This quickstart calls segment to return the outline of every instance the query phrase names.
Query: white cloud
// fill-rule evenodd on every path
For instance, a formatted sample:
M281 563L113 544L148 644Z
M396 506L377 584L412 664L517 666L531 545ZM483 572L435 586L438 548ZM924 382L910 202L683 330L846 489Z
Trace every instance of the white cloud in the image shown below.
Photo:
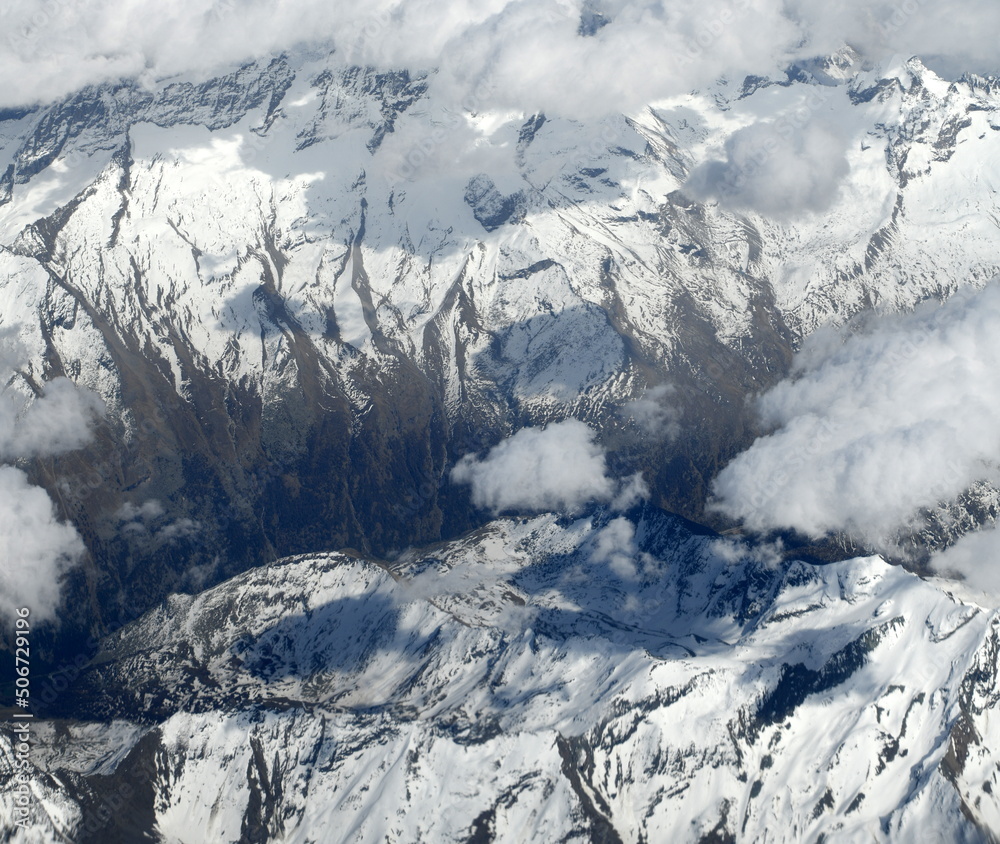
M16 607L28 607L36 622L53 618L59 602L61 575L83 555L85 549L76 531L71 525L59 522L52 502L44 489L30 485L26 473L9 466L0 467L0 616L9 616ZM7 395L0 395L0 459L14 459L63 453L80 447L88 441L93 420L103 411L103 404L91 393L79 389L66 378L57 378L45 385L42 395L25 404ZM15 348L13 361L20 352Z
M726 140L724 158L710 160L693 170L684 190L698 200L715 200L729 210L752 210L780 219L788 219L807 211L822 211L833 203L842 179L850 170L846 155L846 141L834 128L821 122L813 122L800 126L790 120L757 122L734 133Z
M954 499L979 479L1000 480L1000 433L995 422L1000 416L1000 349L995 328L1000 321L1000 285L993 283L982 291L958 294L943 305L928 302L912 313L875 321L868 332L844 338L835 332L820 332L807 342L797 361L795 374L763 396L759 405L763 420L777 430L759 439L720 473L714 485L717 508L757 531L788 527L814 537L842 531L879 547L890 547L896 532L919 524L920 510Z
M988 594L995 599L1000 599L1000 529L994 527L978 533L969 534L961 538L955 545L933 556L931 562L932 567L943 576L962 578L972 587Z
M625 579L635 579L638 575L636 560L640 555L635 542L635 527L632 522L622 516L611 521L597 533L590 556L592 562L606 565L618 576Z
M158 541L169 542L193 536L199 533L202 528L201 523L188 518L182 518L171 523L157 532L156 537Z
M675 438L679 432L678 412L670 402L676 389L672 385L661 384L647 389L642 396L625 404L622 409L623 415L635 422L647 435L669 440Z
M166 509L158 499L149 499L140 505L126 503L120 507L116 515L121 523L121 532L135 539L147 542L151 541L158 545L194 536L202 530L202 524L189 518L182 518L167 524L158 524L166 514Z
M849 43L860 49L864 55L877 60L894 54L949 57L958 59L966 71L996 73L999 65L996 39L990 36L1000 24L1000 6L987 0L959 0L952 2L937 0L851 0L835 3L818 3L813 0L788 0L787 13L799 21L803 31L807 33L810 50L816 55L828 54L844 43Z
M744 540L736 540L725 537L720 537L709 544L710 551L719 559L729 565L734 565L748 561L754 561L773 569L778 567L784 559L784 543L779 539L773 542L751 542Z
M657 98L681 94L725 75L737 80L744 74L775 75L796 59L830 53L848 41L876 58L900 53L965 57L975 71L997 67L996 29L1000 28L1000 11L987 0L959 0L946 4L929 0L851 0L830 5L801 0L609 0L586 4L610 22L586 37L579 32L584 0L461 0L434 4L421 0L374 0L364 4L339 0L181 0L172 4L145 0L46 0L40 3L6 3L0 7L0 96L6 105L53 98L87 84L124 77L162 78L176 73L209 73L225 65L304 44L335 45L342 61L385 68L439 69L438 85L459 99L471 90L487 86L499 106L581 115L635 108Z
M0 457L19 458L62 453L80 448L89 440L91 427L96 418L103 413L104 405L93 393L78 388L69 379L62 377L46 383L42 395L34 399L25 407L7 396L0 397Z
M0 89L10 102L53 97L86 84L121 77L161 77L184 72L207 73L231 63L309 43L335 45L344 62L387 68L439 69L439 84L450 89L456 100L486 84L500 105L588 113L684 90L732 69L734 57L770 68L775 41L794 45L798 27L782 15L771 12L771 30L759 26L761 37L747 39L746 27L758 28L755 15L774 0L758 0L751 4L712 0L693 5L613 0L600 5L612 22L590 39L579 35L582 0L465 0L436 4L418 0L376 0L364 4L335 0L287 0L281 4L260 0L185 0L168 4L137 0L124 4L101 0L51 0L42 4L9 4L0 22L6 34L0 56Z
M630 506L645 492L640 478L631 477L618 484L608 476L604 449L595 441L596 433L584 423L571 419L541 428L525 428L497 445L482 460L468 454L455 466L451 475L453 482L471 485L473 502L478 506L498 513L507 511L528 512L556 511L574 513L590 502L610 502L618 498L617 503Z
M620 480L614 497L611 502L611 508L616 511L622 511L630 509L641 501L649 498L650 492L641 471Z
M58 521L52 502L44 490L30 484L24 472L9 466L1 466L0 471L0 583L0 616L10 618L18 607L28 607L35 622L53 618L60 599L60 576L81 557L85 549L74 527Z
M163 516L166 512L163 506L158 499L150 499L138 505L127 502L120 507L117 515L120 521L125 522L146 522L155 520Z

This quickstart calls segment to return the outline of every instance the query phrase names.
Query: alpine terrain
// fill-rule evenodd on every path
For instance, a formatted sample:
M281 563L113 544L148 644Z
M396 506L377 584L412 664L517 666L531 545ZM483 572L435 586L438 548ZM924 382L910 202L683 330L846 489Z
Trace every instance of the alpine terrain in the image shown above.
M865 334L868 322L981 289L999 272L1000 84L994 77L947 74L906 55L874 64L849 47L773 77L732 78L619 115L578 119L492 107L488 90L455 106L425 73L344 65L336 51L294 48L204 78L196 74L95 84L47 104L0 110L0 357L5 385L22 421L71 381L89 409L81 441L39 450L0 443L0 450L79 535L78 563L62 572L57 620L32 629L33 732L30 821L18 822L15 738L0 732L0 840L7 842L597 842L992 841L1000 839L1000 614L988 593L926 566L929 556L997 518L997 484L974 484L895 536L897 555L878 556L862 536L753 533L717 502L713 483L724 466L770 431L752 399L796 373L796 354L812 336ZM567 443L582 432L585 451L599 471L590 493L559 508L512 498L513 481L486 490L482 475L559 431ZM845 150L785 190L768 176L800 131L843 140ZM752 193L764 176L775 192L766 208ZM582 38L604 25L596 12L581 23ZM546 475L592 465L569 458Z

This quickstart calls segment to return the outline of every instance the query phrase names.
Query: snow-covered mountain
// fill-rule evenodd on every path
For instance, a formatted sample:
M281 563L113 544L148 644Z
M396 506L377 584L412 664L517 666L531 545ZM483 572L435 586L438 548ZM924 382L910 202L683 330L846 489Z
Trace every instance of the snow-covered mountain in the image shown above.
M999 616L949 584L928 582L872 557L825 565L765 558L740 542L692 530L692 526L647 506L620 517L602 511L573 521L550 516L494 522L460 540L392 562L340 554L295 557L247 573L195 597L177 596L102 643L101 650L60 704L77 717L47 723L34 753L35 827L15 840L207 842L834 841L983 841L999 828L997 730ZM0 799L0 812L11 813L10 797Z
M108 412L86 449L20 462L82 536L90 556L67 577L61 626L37 639L45 671L76 655L89 631L103 635L99 652L48 707L34 756L35 828L8 840L139 841L981 841L1000 834L996 784L997 615L982 596L864 557L823 565L720 537L657 508L728 529L705 505L713 477L760 432L748 398L788 375L793 353L814 330L874 309L893 312L985 282L998 273L996 187L1000 182L1000 89L992 78L943 79L914 58L866 68L848 49L833 59L791 68L783 79L743 78L600 121L499 111L471 98L457 107L435 91L431 75L349 68L323 53L287 52L216 77L90 87L60 102L0 115L0 359L16 361L7 389L30 397L63 374L102 398ZM448 475L462 455L482 452L519 429L573 416L593 425L616 479L642 472L652 500L638 510L491 520ZM983 487L927 543L997 516L997 491ZM760 209L754 187L787 169L795 176ZM815 160L794 138L812 132L830 156ZM11 745L0 735L0 779L9 785ZM13 806L2 792L0 828Z
M483 521L445 478L457 457L493 444L522 426L572 415L598 425L621 473L643 470L658 503L700 520L710 478L756 433L745 398L786 374L792 350L813 328L874 306L891 310L988 280L997 270L994 190L1000 102L994 82L973 77L947 83L914 60L858 71L851 56L793 71L783 80L749 79L654 105L637 114L590 122L451 107L412 74L343 69L323 55L290 54L252 64L214 80L92 87L51 106L0 114L0 265L4 326L15 327L29 359L11 386L29 393L60 373L101 394L110 411L90 450L31 465L32 479L45 486L80 530L99 565L75 590L98 597L85 615L126 620L175 589L196 589L276 556L349 546L380 552L458 534ZM696 203L683 188L692 171L721 155L734 131L763 122L783 128L819 121L840 127L851 166L830 207L778 223L727 200ZM670 423L645 432L621 415L623 405L662 385ZM159 523L124 532L122 514L155 499L166 510ZM767 144L751 154L750 178L771 168Z

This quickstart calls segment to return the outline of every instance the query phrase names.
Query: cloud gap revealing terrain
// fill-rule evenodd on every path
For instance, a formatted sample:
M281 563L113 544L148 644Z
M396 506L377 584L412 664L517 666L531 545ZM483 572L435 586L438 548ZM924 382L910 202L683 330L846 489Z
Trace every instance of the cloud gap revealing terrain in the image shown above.
M0 6L0 634L0 838L14 842L304 842L994 841L1000 838L997 659L1000 654L1000 391L1000 212L1000 7L982 0L818 3L813 0L345 2L50 0Z

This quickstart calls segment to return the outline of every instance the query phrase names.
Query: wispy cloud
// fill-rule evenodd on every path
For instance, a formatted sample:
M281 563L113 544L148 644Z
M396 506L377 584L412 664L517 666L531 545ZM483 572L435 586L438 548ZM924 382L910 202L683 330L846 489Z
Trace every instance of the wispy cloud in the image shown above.
M972 587L988 594L995 600L1000 599L1000 531L995 526L982 531L966 535L951 547L934 555L931 561L933 568L940 574L947 577L960 577Z
M677 436L680 430L678 409L675 398L675 389L672 385L662 384L647 389L640 397L624 404L622 414L633 422L645 433L654 438L670 440Z
M36 621L51 620L60 601L60 576L81 557L85 548L74 527L58 520L51 500L43 489L31 485L26 474L20 470L9 466L0 466L0 616L11 618L18 607L28 607Z
M849 171L845 140L835 128L821 121L810 122L801 127L789 121L764 121L746 127L730 135L725 144L724 158L708 160L693 171L685 187L687 193L699 200L715 200L730 210L751 210L779 219L792 219L804 212L822 211L832 205L841 182Z
M650 554L640 551L635 540L635 525L625 517L618 517L612 520L595 535L591 548L590 559L593 563L607 565L609 569L622 578L628 580L635 580L642 571L655 570L655 562Z
M90 439L90 427L94 419L103 412L103 405L99 398L90 392L81 390L68 378L56 378L46 384L42 394L25 405L8 396L0 398L0 456L8 459L57 454L78 449Z

